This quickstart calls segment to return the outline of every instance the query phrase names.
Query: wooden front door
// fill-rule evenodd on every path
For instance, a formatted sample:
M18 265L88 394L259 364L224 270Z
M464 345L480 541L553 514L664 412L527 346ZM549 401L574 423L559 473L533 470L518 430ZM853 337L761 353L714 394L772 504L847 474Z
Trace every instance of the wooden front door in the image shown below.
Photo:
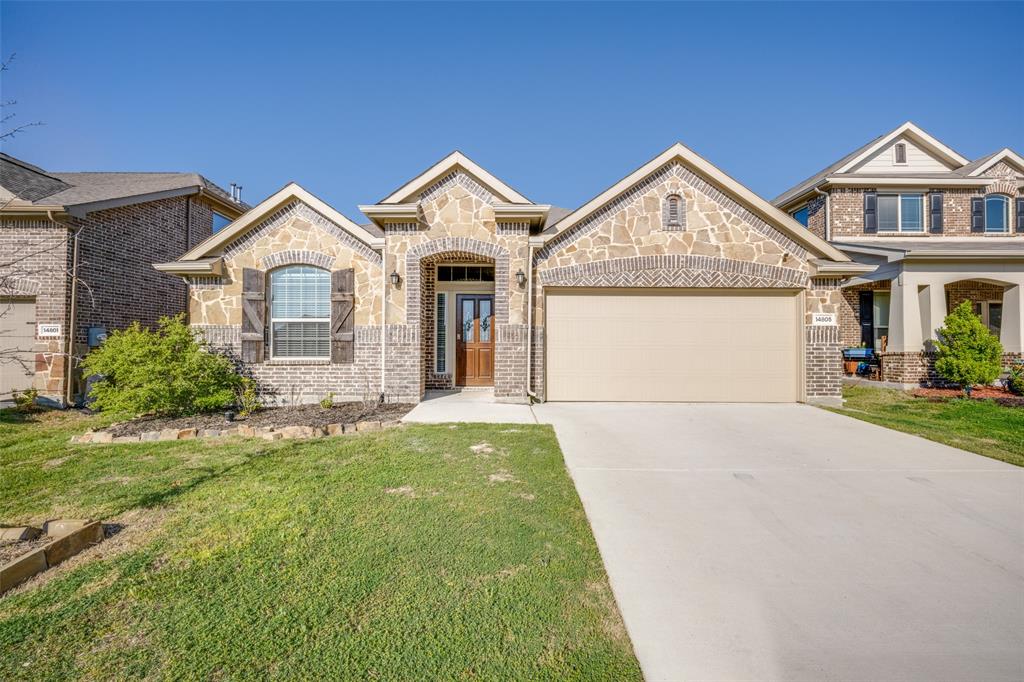
M494 304L493 295L461 294L457 296L456 384L464 386L493 386L494 352Z

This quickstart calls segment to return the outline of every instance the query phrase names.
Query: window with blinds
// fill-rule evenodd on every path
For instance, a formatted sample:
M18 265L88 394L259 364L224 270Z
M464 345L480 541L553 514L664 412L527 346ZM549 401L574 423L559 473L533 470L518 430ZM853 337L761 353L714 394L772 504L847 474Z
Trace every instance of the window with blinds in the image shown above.
M272 357L281 358L330 358L330 295L331 277L329 272L312 266L299 265L285 267L272 271L270 277L270 329Z
M446 374L446 352L447 330L447 293L438 293L436 299L435 328L435 363L436 373L441 374Z

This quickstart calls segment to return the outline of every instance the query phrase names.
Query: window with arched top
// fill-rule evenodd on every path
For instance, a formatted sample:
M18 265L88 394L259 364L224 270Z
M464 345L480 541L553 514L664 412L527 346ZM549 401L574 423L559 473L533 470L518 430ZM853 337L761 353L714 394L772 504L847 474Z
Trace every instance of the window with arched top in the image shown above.
M677 194L671 194L666 197L664 201L663 212L663 229L672 230L678 230L685 229L685 206L683 198Z
M331 316L331 272L309 265L290 265L271 271L269 279L270 297L269 305L271 358L329 358L331 354L330 330Z
M990 194L985 197L984 204L984 232L1007 232L1009 224L1009 197L999 194Z

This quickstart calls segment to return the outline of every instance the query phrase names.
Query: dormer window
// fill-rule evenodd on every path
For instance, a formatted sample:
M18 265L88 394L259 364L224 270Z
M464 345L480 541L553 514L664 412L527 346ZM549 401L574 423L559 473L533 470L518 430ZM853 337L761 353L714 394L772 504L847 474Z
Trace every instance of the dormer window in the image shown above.
M676 194L671 194L665 198L663 209L663 229L668 230L681 230L685 229L684 203L682 197Z
M907 153L906 144L901 142L894 145L893 149L894 161L895 165L907 165Z

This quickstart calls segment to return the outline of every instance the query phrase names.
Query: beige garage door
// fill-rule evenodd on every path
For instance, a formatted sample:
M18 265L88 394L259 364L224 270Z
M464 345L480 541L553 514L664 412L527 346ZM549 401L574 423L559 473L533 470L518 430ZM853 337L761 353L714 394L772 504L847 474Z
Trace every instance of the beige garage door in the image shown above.
M35 311L35 301L27 299L0 300L0 400L10 399L12 391L23 390L32 386L33 380L33 358Z
M578 401L790 402L798 400L798 297L795 292L618 289L612 290L552 290L546 297L547 392L549 400Z

